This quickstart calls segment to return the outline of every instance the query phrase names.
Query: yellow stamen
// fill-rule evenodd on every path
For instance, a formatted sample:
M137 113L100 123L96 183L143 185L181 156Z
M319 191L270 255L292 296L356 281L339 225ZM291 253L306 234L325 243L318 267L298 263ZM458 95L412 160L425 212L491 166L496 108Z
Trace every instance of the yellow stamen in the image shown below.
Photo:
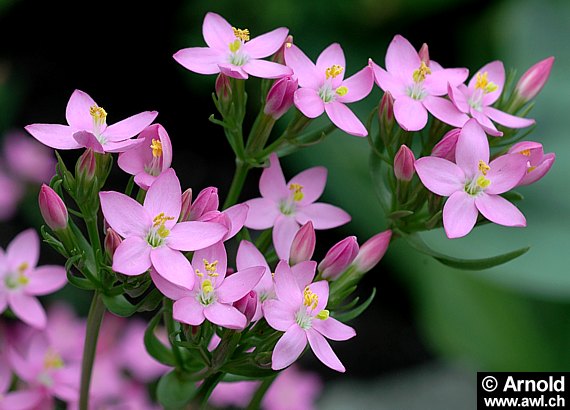
M44 368L47 369L58 369L63 367L64 363L60 355L55 352L51 350L49 350L46 354L44 360Z
M27 285L29 282L29 278L28 278L22 274L20 274L17 280L20 285Z
M156 139L152 139L152 144L151 142L150 148L152 149L152 153L153 157L158 158L162 156L162 145L161 141Z
M485 178L486 177L482 175L477 178L476 183L480 188L486 188L490 185L491 181L489 179Z
M201 287L202 287L202 291L206 294L213 292L214 288L211 281L208 279L207 279L203 281Z
M349 90L348 89L346 86L341 86L336 89L336 94L340 96L343 96L347 94Z
M298 202L302 200L304 197L303 191L302 193L303 186L297 183L293 183L289 185L289 189L293 192L293 197L294 201Z
M103 124L105 121L107 116L107 112L101 107L95 105L90 107L90 114L93 118L94 122L98 124Z
M307 287L304 290L303 296L304 302L303 302L306 307L310 307L312 309L316 309L316 308L318 304L318 295L314 293Z
M219 276L220 275L216 272L217 268L218 261L217 260L211 263L207 262L209 261L205 259L203 259L204 266L207 272L208 276L215 277Z
M196 269L195 272L195 273L198 277L202 277L204 276L203 273Z
M535 166L531 166L527 168L527 173L529 173L533 171L538 167Z
M528 157L532 154L531 153L530 149L527 149L520 151L520 155L521 154Z
M426 78L427 75L431 74L431 70L426 64L424 61L422 61L420 67L413 72L413 78L414 82L418 83L423 82Z
M316 318L321 320L325 320L329 318L329 310L323 309L325 310L321 310L316 316Z
M243 40L244 42L250 40L250 33L248 29L241 29L234 27L232 27L234 35L237 39Z
M161 238L165 238L169 236L170 232L165 226L164 224L162 225L160 225L156 232Z
M490 166L483 161L481 160L479 160L479 162L478 166L479 170L483 175L487 175L487 172L490 170Z
M234 53L238 51L241 47L242 46L242 42L238 39L235 40L229 44L229 46L230 52Z
M29 264L26 262L24 262L20 264L17 269L19 273L23 273L24 272L29 268Z
M476 76L476 81L475 88L477 89L481 89L486 94L497 90L498 89L498 85L497 85L491 81L488 80L488 73L486 72L482 73L478 72Z
M285 44L286 48L291 48L292 44L291 42L288 42Z
M153 226L156 227L163 225L168 221L170 220L174 220L174 217L172 217L166 216L164 212L162 212L153 218Z
M326 78L326 79L335 78L339 75L344 71L344 68L341 66L337 65L333 65L325 70Z

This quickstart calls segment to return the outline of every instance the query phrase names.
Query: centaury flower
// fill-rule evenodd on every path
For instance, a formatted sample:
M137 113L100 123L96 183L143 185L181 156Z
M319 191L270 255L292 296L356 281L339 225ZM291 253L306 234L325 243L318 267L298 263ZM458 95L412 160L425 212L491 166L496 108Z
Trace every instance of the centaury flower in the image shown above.
M543 178L555 162L556 156L554 153L549 153L545 154L542 144L530 141L525 141L514 144L509 150L507 154L516 154L523 155L527 160L527 164L526 173L519 183L518 186L529 185Z

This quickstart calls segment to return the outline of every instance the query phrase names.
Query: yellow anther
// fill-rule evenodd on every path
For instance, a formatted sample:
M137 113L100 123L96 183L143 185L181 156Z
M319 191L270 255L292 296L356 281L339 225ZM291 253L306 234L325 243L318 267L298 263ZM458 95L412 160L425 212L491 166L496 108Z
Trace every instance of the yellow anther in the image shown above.
M538 167L535 166L531 166L527 168L527 173L529 173L533 171Z
M530 157L531 153L530 149L527 149L520 151L520 155L521 154L525 156Z
M484 175L487 175L487 173L490 169L490 166L483 161L484 160L479 160L478 167L479 171Z
M482 175L477 178L476 183L480 188L486 188L490 185L491 181L489 179L485 178L486 177Z
M291 42L288 42L285 44L286 48L291 48L292 44Z
M238 51L241 47L242 46L242 42L238 39L235 40L229 44L229 46L230 52L234 53Z
M341 86L336 89L336 94L340 96L343 96L347 94L349 90L348 91L348 87L344 86Z
M153 157L158 158L162 156L162 145L161 141L156 139L152 139L152 144L151 142L150 148L152 149L152 153Z
M241 29L234 27L232 27L234 35L237 39L243 40L244 42L250 40L250 33L248 29Z
M273 278L275 277L275 272L271 272L272 279Z
M344 68L341 66L337 65L333 65L325 70L326 78L326 79L335 78L339 75L344 71Z
M312 309L316 309L316 308L318 304L318 295L314 293L307 287L306 286L303 293L304 305Z
M47 369L58 369L63 367L64 363L60 355L55 352L49 349L45 356L44 361L44 368Z
M20 264L17 269L19 273L23 273L24 272L29 268L29 264L26 262L24 262Z
M219 276L219 275L216 270L217 270L217 266L218 262L217 260L211 263L207 262L209 261L205 259L203 259L204 266L207 272L208 276L215 277Z
M169 236L170 232L164 225L160 225L156 232L161 238L165 238Z
M303 186L297 183L292 183L289 185L289 189L293 192L293 197L294 201L298 202L302 200L304 197L303 191L302 193Z
M420 67L413 72L413 78L414 82L418 83L423 82L426 78L427 75L431 74L431 70L426 64L424 61L422 61Z
M323 309L325 310L321 310L316 316L316 318L321 320L325 320L329 318L329 310Z
M103 124L105 121L107 116L107 112L101 107L95 105L90 107L90 114L93 118L94 121L99 124Z
M162 212L153 218L153 226L155 227L164 226L165 223L170 220L174 220L174 217L172 217L166 216L164 212Z
M25 276L22 274L20 274L17 280L20 285L27 285L29 282L29 278Z
M497 90L498 89L498 85L497 85L491 81L488 80L488 73L486 72L482 73L478 72L476 76L476 81L475 88L477 89L481 89L486 94Z
M205 294L209 294L209 293L213 292L214 288L212 282L208 279L207 279L203 281L201 286L202 290Z
M201 277L205 276L204 275L203 273L196 269L195 272L196 276Z

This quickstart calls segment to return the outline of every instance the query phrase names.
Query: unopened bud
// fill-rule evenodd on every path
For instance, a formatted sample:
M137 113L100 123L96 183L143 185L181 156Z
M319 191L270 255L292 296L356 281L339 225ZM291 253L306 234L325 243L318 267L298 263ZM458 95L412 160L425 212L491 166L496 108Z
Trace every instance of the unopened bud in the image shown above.
M316 241L316 236L313 224L310 220L298 230L294 238L291 247L289 260L291 267L301 262L310 260L312 257L315 249Z
M79 181L88 182L92 181L95 175L96 171L96 160L94 152L91 148L89 148L81 155L76 164L76 179Z
M420 49L418 53L421 60L421 61L425 63L425 65L429 67L430 65L429 49L427 44L425 42Z
M414 175L415 171L414 167L415 159L413 152L406 145L402 145L396 154L394 158L394 173L397 179L401 181L411 181Z
M47 225L54 231L66 229L68 225L68 212L64 203L57 193L47 185L43 184L40 190L39 197L39 205L41 213Z
M461 130L460 128L455 128L446 133L441 140L436 144L432 150L431 155L432 156L446 159L450 161L455 162L455 153L457 141L460 134Z
M232 97L232 93L231 84L229 79L230 78L223 74L221 72L216 79L215 84L215 90L217 98L220 102L227 103L231 101Z
M359 273L365 273L369 271L377 265L384 255L389 245L392 234L392 230L387 230L378 234L377 234L364 243L360 248L360 250L357 255L352 264Z
M354 260L360 250L355 236L350 236L335 244L327 253L325 257L317 267L323 278L331 280L338 278Z
M204 213L212 211L217 210L219 205L218 190L214 187L209 187L204 189L199 193L191 207L189 215L189 220L195 221L199 219Z
M111 228L107 228L104 243L104 247L105 251L111 260L112 260L114 254L116 250L122 241L121 237Z
M298 87L298 83L297 79L293 79L290 77L283 77L275 82L267 94L266 104L264 109L264 113L271 116L276 120L285 114L293 104L293 100L294 94Z
M188 221L190 217L191 210L192 204L192 190L193 189L189 188L183 192L181 202L181 211L179 220L182 222L184 221Z
M378 111L380 123L386 126L391 126L394 122L394 100L390 92L386 91L383 96L380 102L379 109L379 113Z
M554 57L549 57L537 63L527 70L519 80L515 88L515 92L522 101L527 102L535 98L544 87L549 78L553 63L554 63Z
M247 294L243 297L234 303L234 307L243 314L246 318L248 324L250 323L254 316L256 312L257 308L257 300L258 300L256 292L252 290Z

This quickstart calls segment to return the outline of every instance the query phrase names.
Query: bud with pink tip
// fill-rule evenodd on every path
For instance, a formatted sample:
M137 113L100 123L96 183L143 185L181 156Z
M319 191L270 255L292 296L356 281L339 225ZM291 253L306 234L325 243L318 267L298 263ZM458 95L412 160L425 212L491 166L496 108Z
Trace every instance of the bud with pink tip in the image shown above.
M414 175L415 171L414 167L415 159L413 152L405 145L402 145L396 154L394 158L394 173L397 179L401 181L411 181Z
M554 57L549 57L537 63L527 70L519 80L515 88L515 92L522 101L527 102L533 99L538 95L545 85L549 78L553 63L554 63Z
M227 103L231 101L232 97L232 92L231 85L230 81L228 77L221 72L217 77L215 83L215 90L217 98L220 102Z
M388 125L393 124L394 120L394 100L390 92L385 92L380 102L379 109L379 116L381 123Z
M378 234L377 234L364 243L360 248L360 250L357 255L352 264L356 271L362 274L368 272L377 265L384 255L389 245L392 234L392 230L387 230Z
M193 189L189 188L183 192L181 202L181 211L179 220L182 222L183 221L187 221L189 220L192 204L192 190Z
M257 302L258 300L256 292L252 290L247 294L233 304L235 308L243 314L246 318L248 324L250 323L256 312L257 308Z
M459 128L455 128L446 133L442 139L436 144L432 150L431 155L437 157L446 159L450 161L455 162L455 151L457 142L461 129Z
M316 236L312 221L309 221L299 229L294 238L291 247L289 261L290 265L293 266L301 262L310 260L312 257L315 249L316 241Z
M96 161L95 155L93 149L89 148L81 155L76 164L76 177L79 181L88 182L92 181L95 175L97 166Z
M427 44L425 42L420 49L418 53L421 60L423 62L429 67L430 65L429 49Z
M111 260L112 260L114 254L116 250L122 241L121 237L110 227L106 229L106 234L104 242L104 247L105 251Z
M269 91L267 95L264 113L272 117L276 120L285 114L293 104L294 100L293 101L294 94L298 87L298 83L297 79L293 79L290 77L283 77L275 82Z
M64 203L57 193L47 185L43 184L40 190L39 197L39 205L41 213L47 225L54 231L67 229L68 223L68 212Z
M218 192L217 188L213 187L209 187L202 190L198 195L196 199L192 205L189 215L189 220L193 221L197 220L204 214L211 211L217 210L219 205L219 201Z
M359 248L356 236L350 236L335 244L327 253L325 257L317 267L323 278L331 280L337 279L353 261L359 252Z

